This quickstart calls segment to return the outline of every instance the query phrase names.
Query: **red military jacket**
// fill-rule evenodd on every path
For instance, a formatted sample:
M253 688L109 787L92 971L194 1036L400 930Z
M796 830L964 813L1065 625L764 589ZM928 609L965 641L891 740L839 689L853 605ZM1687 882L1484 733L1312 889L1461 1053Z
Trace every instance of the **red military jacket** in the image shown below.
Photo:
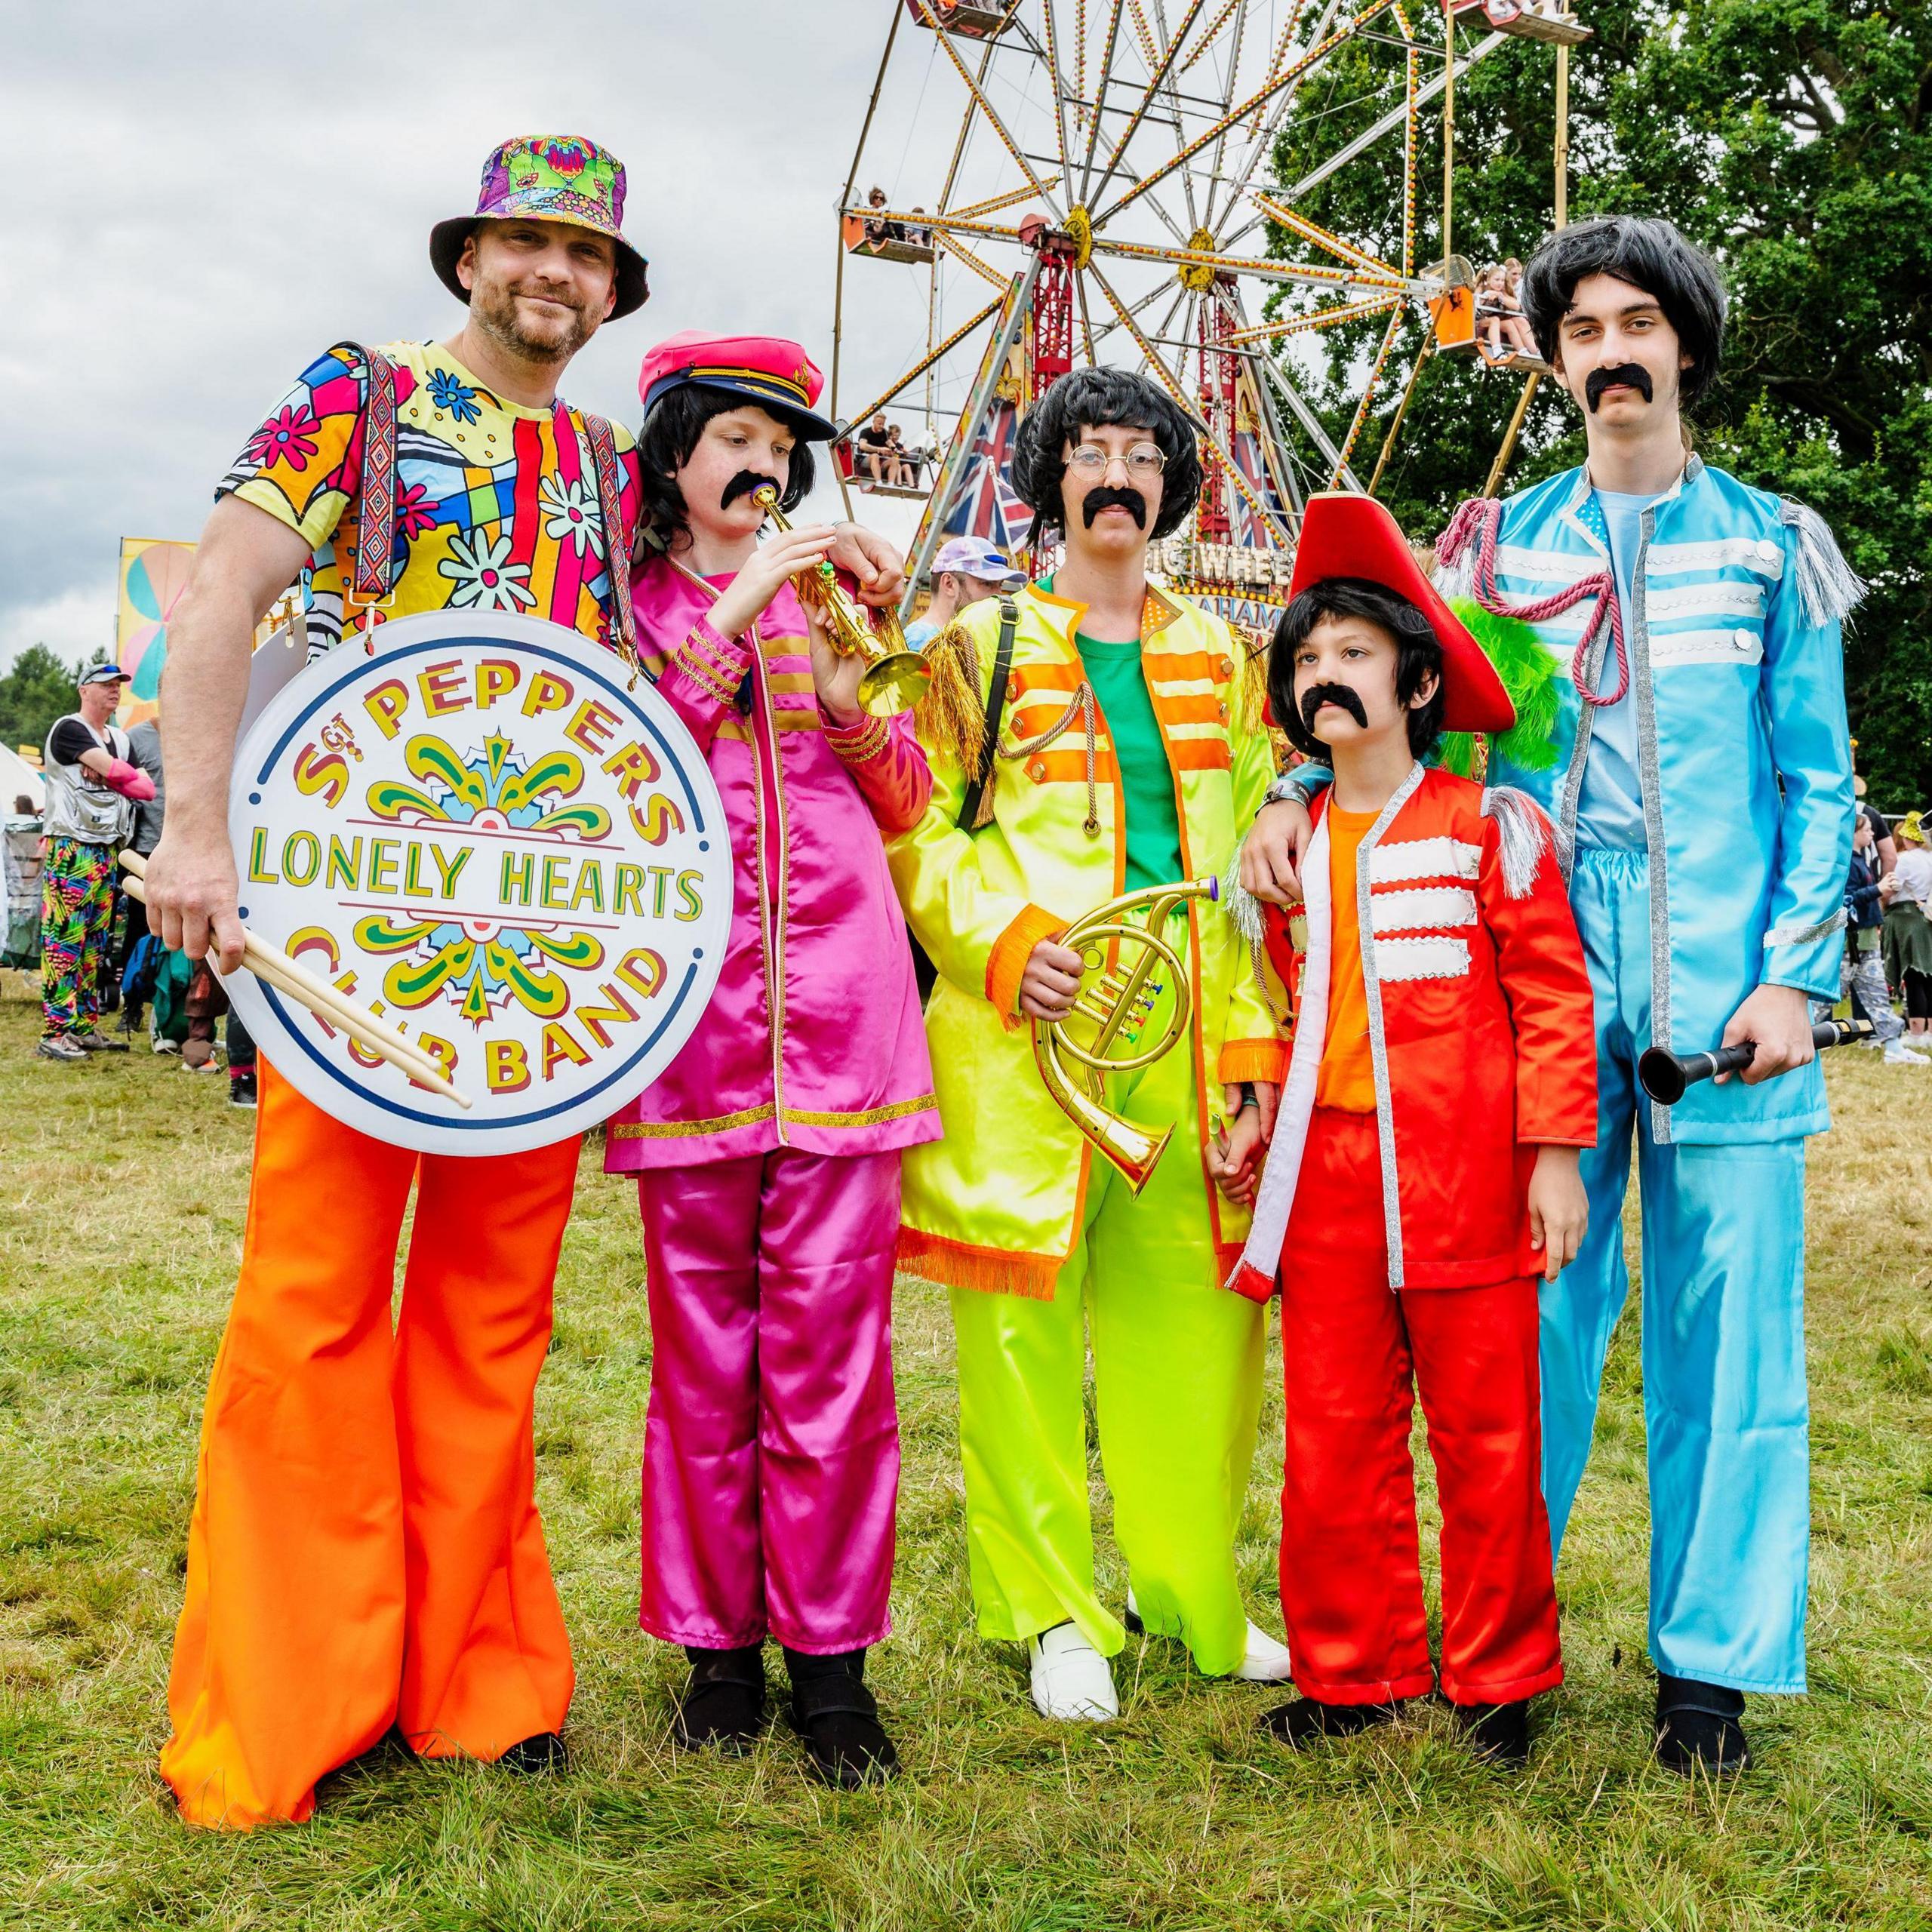
M1592 1146L1598 1133L1592 995L1547 818L1526 796L1417 765L1363 839L1358 857L1358 928L1373 940L1364 962L1391 1289L1485 1286L1540 1270L1540 1257L1530 1248L1526 1192L1538 1144ZM1272 1294L1309 1124L1327 1026L1331 938L1327 795L1315 805L1316 831L1301 871L1306 905L1291 920L1271 908L1266 940L1270 959L1294 997L1294 1048L1247 1244L1230 1286L1259 1300Z

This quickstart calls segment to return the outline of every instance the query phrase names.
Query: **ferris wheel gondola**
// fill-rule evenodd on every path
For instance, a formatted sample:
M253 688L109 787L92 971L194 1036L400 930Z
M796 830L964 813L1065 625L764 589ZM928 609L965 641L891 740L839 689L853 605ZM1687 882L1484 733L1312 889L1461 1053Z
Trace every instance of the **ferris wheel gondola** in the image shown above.
M1394 435L1365 479L1358 450L1378 399L1401 381L1397 347L1419 334L1396 421L1405 413L1420 360L1451 346L1441 330L1472 286L1466 263L1419 264L1424 116L1450 116L1456 79L1532 32L1514 16L1574 17L1531 0L1485 0L1472 17L1484 33L1457 35L1463 0L1016 0L1003 6L898 0L843 195L831 408L843 398L846 263L894 261L924 283L925 352L884 383L846 435L921 383L928 424L952 424L912 546L915 584L946 535L974 534L1023 551L1031 519L1005 480L1014 426L1035 398L1077 363L1114 362L1150 374L1191 416L1199 435L1205 481L1191 527L1160 545L1155 568L1234 620L1261 629L1282 601L1302 502L1320 490L1374 488ZM1332 434L1296 339L1366 318L1381 324L1346 426ZM1309 213L1319 190L1345 170L1374 171L1386 214L1374 234L1339 233ZM1277 141L1290 125L1333 137L1294 181L1273 178ZM860 183L873 134L888 131L916 189ZM940 141L934 102L951 93L960 111ZM856 474L849 439L838 448L841 474ZM921 54L928 69L915 85L904 70ZM891 127L915 102L911 125Z

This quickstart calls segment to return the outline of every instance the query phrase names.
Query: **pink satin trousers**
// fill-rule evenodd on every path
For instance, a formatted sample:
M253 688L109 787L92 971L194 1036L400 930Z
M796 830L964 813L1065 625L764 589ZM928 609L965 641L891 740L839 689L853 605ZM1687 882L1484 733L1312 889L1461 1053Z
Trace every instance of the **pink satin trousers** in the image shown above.
M900 1202L899 1152L834 1156L785 1149L638 1174L654 1354L643 1466L641 1627L663 1641L712 1648L740 1648L771 1637L800 1652L830 1654L869 1646L887 1635L900 1454L891 1356L891 1308Z

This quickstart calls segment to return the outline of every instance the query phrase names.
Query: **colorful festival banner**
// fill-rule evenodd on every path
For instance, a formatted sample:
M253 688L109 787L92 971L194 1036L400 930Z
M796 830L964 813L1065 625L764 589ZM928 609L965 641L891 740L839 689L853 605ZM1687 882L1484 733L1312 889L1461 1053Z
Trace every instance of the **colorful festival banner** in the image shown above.
M487 1155L547 1145L601 1121L651 1084L684 1044L711 996L721 964L733 903L731 856L714 782L686 729L647 681L632 687L623 663L571 630L530 619L441 612L384 624L374 654L351 648L317 659L276 691L248 731L236 758L229 810L245 924L408 1034L475 1104L462 1115L245 971L226 982L232 998L277 1069L325 1111L372 1136L423 1151Z
M168 623L190 574L196 547L192 543L165 540L123 538L120 548L115 658L132 680L119 719L124 726L157 714L162 671L166 660Z

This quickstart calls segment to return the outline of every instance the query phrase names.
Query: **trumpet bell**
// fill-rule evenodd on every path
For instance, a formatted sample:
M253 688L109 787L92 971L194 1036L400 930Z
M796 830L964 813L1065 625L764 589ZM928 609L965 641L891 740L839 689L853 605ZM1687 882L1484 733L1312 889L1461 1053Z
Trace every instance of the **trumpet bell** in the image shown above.
M869 665L860 680L857 697L861 709L872 717L891 717L912 710L924 696L931 677L931 667L919 654L908 649L891 653Z

